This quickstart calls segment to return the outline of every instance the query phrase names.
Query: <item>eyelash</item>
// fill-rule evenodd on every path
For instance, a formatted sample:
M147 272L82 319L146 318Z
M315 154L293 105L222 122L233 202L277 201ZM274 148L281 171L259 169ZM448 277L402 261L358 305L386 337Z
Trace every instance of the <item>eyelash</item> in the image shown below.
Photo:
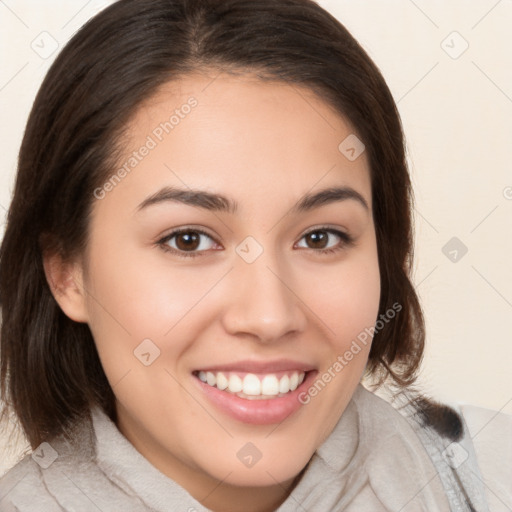
M184 258L194 258L204 256L204 251L180 251L170 247L167 244L170 240L179 235L185 233L196 233L207 237L217 243L211 235L204 231L198 228L179 228L157 241L157 244L163 251L172 253ZM301 240L305 237L313 233L320 232L324 232L338 236L341 240L338 246L325 249L309 249L315 252L322 254L330 254L335 253L343 249L354 245L354 239L348 234L339 230L327 227L320 227L309 231L302 235Z

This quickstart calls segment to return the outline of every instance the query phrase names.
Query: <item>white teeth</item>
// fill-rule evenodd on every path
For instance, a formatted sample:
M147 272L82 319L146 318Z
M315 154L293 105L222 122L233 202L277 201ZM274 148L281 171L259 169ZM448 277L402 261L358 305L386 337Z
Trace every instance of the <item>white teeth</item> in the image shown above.
M253 374L248 373L244 378L243 383L243 393L247 395L256 396L261 394L261 383L257 376Z
M252 373L248 373L242 378L235 373L211 372L198 371L198 378L212 387L216 387L220 390L224 390L248 399L256 399L260 398L281 396L296 389L304 380L305 376L305 372L293 372L283 375L279 380L275 374L268 374L262 377Z
M290 380L290 390L294 390L297 388L299 379L297 372L294 372L291 377Z
M279 386L279 392L281 393L285 393L289 392L290 388L289 383L289 377L286 375L280 379Z
M215 386L217 381L216 377L213 373L209 372L207 372L206 375L207 383L211 386Z
M229 380L229 385L227 389L231 392L234 393L241 392L243 388L242 381L236 374L231 374Z
M279 394L279 381L275 375L268 375L263 378L261 385L261 390L262 394L267 395L273 396Z
M218 389L223 390L229 387L229 381L226 377L221 371L217 375L217 381L216 385Z

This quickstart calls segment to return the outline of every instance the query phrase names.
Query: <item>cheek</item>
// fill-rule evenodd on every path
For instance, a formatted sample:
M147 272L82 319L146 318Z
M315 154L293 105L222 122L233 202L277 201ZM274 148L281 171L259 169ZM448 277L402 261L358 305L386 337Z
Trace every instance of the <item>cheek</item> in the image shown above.
M153 258L152 251L120 251L116 253L105 244L102 251L91 251L92 274L86 286L89 292L88 308L90 321L89 325L94 338L103 368L118 400L136 416L145 406L150 410L159 409L164 416L164 407L170 416L176 415L176 410L189 410L192 414L187 421L192 422L195 414L200 414L196 402L190 400L189 395L183 393L180 384L184 377L177 369L177 365L211 318L210 311L205 309L201 300L218 279L218 269L191 270L179 265L172 267L165 262L165 258ZM162 397L170 397L174 400L162 402Z
M337 283L337 289L332 292L337 298L335 306L331 311L334 326L333 330L339 334L340 344L340 350L350 340L356 339L359 334L369 328L374 326L378 312L380 297L380 277L377 264L362 266L362 271L347 274L342 281Z
M374 326L377 317L380 299L380 275L376 251L369 251L363 255L359 254L343 262L338 268L324 268L315 272L315 286L304 287L304 296L308 298L308 306L317 313L324 326L332 347L338 352L344 351L359 334Z
M109 257L91 255L94 266L93 277L88 283L89 305L93 315L92 323L99 327L121 329L135 339L149 337L161 338L192 310L216 280L216 270L171 266L165 263L165 258L154 256L158 248L150 251L125 251L121 254L110 253Z
M177 335L184 324L188 325L190 335L194 325L188 321L197 304L216 280L216 271L195 271L177 266L172 268L162 263L165 259L152 257L152 251L140 251L116 251L104 241L100 252L91 247L91 275L85 284L88 294L89 325L96 343L103 366L111 383L115 382L129 370L139 371L141 366L136 357L136 352L143 341L149 339L154 345L149 344L151 355L158 354L158 363L164 362L169 369L172 364L187 347L189 337Z
M315 389L311 389L311 398L315 398L320 392L324 398L320 401L315 401L317 407L325 407L325 412L330 409L333 419L340 413L359 381L366 365L371 346L373 331L378 313L381 292L379 267L376 249L349 257L336 269L325 268L316 273L315 281L319 286L309 288L309 307L316 312L324 328L324 342L319 372Z

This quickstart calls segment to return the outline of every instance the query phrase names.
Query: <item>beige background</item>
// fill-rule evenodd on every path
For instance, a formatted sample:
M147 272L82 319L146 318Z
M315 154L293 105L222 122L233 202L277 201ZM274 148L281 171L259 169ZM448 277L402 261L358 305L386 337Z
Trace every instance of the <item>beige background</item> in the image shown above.
M428 334L428 346L420 381L424 389L436 398L451 402L468 403L512 413L512 335L512 168L511 164L512 108L512 0L385 0L325 0L319 2L340 20L360 42L381 69L398 104L407 138L411 168L416 195L416 223L417 239L415 280L426 314ZM60 48L87 19L110 2L105 1L69 0L39 2L35 0L2 0L0 4L0 105L2 116L0 127L0 221L9 203L18 149L30 107L43 76L58 51L52 53L53 45ZM1 455L7 444L0 436L0 475L16 460L20 453Z

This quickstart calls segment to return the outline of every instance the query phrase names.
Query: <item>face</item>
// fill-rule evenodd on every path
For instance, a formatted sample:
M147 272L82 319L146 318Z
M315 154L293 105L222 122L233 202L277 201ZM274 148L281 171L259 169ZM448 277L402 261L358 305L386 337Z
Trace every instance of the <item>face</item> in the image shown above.
M353 348L358 334L375 324L381 294L368 161L364 152L357 158L338 147L353 131L350 124L308 90L288 85L220 74L215 80L210 76L191 76L168 84L135 113L125 139L123 157L105 185L95 191L89 243L82 272L84 316L91 329L106 374L117 398L118 428L152 464L201 499L217 480L244 488L290 484L333 429L359 383L367 361L370 343Z

